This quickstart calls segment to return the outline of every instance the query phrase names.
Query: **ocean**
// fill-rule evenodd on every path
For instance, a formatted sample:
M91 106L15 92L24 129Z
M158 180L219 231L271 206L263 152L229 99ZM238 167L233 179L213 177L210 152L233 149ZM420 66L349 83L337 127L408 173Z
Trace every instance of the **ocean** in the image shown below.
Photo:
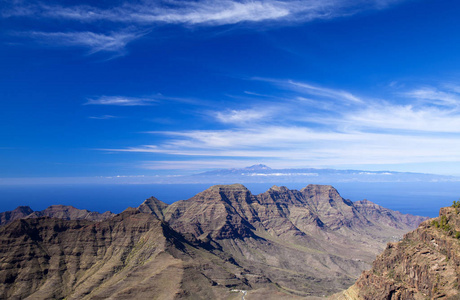
M28 205L34 210L42 210L51 205L56 204L71 205L77 208L101 212L109 210L115 213L119 213L128 207L137 207L147 198L153 196L169 204L179 200L185 200L208 188L212 184L120 184L116 185L104 184L93 185L81 184L68 185L61 184L57 185L24 185L0 186L0 211L12 210L21 205ZM459 200L460 194L460 184L456 182L415 182L379 183L339 182L330 184L338 190L342 197L354 201L366 199L387 208L405 213L432 217L436 217L441 207L450 206L454 200ZM249 183L244 185L254 194L259 194L270 188L274 184L264 183ZM308 184L288 183L275 183L279 186L283 185L291 189L301 189Z

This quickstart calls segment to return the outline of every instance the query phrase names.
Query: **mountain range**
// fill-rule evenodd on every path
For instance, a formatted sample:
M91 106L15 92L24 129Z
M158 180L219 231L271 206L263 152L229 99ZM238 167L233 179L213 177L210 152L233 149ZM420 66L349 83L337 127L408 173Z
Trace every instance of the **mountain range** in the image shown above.
M350 287L364 270L368 269L378 253L382 251L388 241L396 241L426 219L389 210L366 200L353 202L342 198L331 185L309 185L300 190L290 190L285 187L274 186L264 193L255 196L241 184L213 186L189 199L168 205L152 196L136 208L129 208L115 216L108 212L100 214L63 206L54 206L40 212L33 212L25 206L1 214L0 241L0 297L12 299L36 299L55 298L78 299L142 299L152 295L159 299L269 299L294 299L300 297L320 297L338 292Z

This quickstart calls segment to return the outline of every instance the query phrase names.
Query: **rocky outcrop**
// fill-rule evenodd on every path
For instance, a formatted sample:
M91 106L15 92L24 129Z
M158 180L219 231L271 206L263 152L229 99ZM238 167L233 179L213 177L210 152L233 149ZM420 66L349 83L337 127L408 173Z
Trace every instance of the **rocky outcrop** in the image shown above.
M44 217L57 218L67 220L78 220L101 221L111 218L116 215L108 211L101 214L97 212L90 212L92 211L78 209L72 206L60 205L53 205L41 211L33 211L30 207L26 206L20 206L14 210L0 213L0 226L8 224L18 219L29 218L35 218Z
M459 287L460 279L460 212L458 208L448 207L440 209L440 217L425 221L415 230L405 235L403 240L397 243L389 243L383 253L373 262L371 270L364 272L353 286L343 293L337 296L338 299L387 299L391 300L402 299L460 299L460 291Z
M0 226L8 224L18 219L24 218L34 212L33 211L29 206L20 206L18 207L12 211L8 211L0 213Z
M169 205L161 201L154 197L151 197L147 199L138 207L139 211L152 214L158 218L159 219L163 220L164 218L164 211L168 206Z

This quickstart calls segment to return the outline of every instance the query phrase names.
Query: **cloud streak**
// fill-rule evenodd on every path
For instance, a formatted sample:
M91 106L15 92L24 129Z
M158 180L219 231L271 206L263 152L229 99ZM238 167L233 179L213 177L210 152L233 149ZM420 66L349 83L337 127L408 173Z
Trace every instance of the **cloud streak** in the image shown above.
M460 155L458 151L460 147L460 111L456 110L454 102L447 106L443 103L434 102L426 103L407 95L406 102L412 99L413 103L402 105L389 101L362 98L343 90L320 87L311 84L286 82L280 86L280 82L272 83L277 87L291 87L293 102L281 97L278 102L262 103L250 109L228 109L217 113L215 120L226 126L226 129L217 130L154 131L149 133L161 138L161 143L116 149L103 149L118 152L163 154L201 161L200 157L214 158L218 161L229 158L245 161L282 161L289 165L308 166L321 166L424 163L443 162L460 162ZM317 107L317 103L331 102L335 112L325 110L320 114L311 106ZM449 92L449 99L459 96L453 91L439 91L439 96ZM240 126L246 117L251 126ZM309 95L310 101L298 100Z
M374 0L368 1L358 0L285 0L246 1L224 0L202 0L198 1L145 1L133 3L127 1L118 6L104 8L86 5L66 6L58 4L46 4L41 1L26 5L15 5L3 11L2 17L34 17L51 18L86 22L107 21L113 23L126 23L149 24L165 23L170 24L201 24L216 25L233 24L243 22L259 22L268 20L309 21L317 19L327 19L344 16L349 16L364 10L384 8L397 1L391 0Z
M83 104L86 105L103 105L124 106L145 106L152 105L156 102L157 102L155 99L149 98L121 97L123 96L103 96L98 98L92 99L88 99L86 103Z
M87 48L90 50L90 55L99 52L116 52L120 53L123 52L127 44L142 35L139 34L126 32L112 32L105 34L96 33L87 31L83 32L53 32L32 31L21 33L21 35L30 37L38 42L56 46L73 46Z
M307 22L319 19L329 19L353 15L364 10L382 9L397 1L393 0L278 0L252 1L244 0L240 1L232 0L164 1L145 0L134 3L129 1L122 2L116 6L103 7L95 5L65 5L60 1L53 2L35 1L26 2L16 1L5 7L0 14L4 18L26 18L38 21L59 20L67 22L67 28L77 27L82 24L96 24L98 29L93 31L80 31L76 30L63 32L29 31L24 33L35 39L41 40L59 45L86 47L93 53L104 51L121 53L128 43L144 35L142 34L126 32L123 28L132 27L134 32L146 32L157 26L172 24L184 26L217 26L241 23L263 23L268 26L274 22L278 24L296 22Z

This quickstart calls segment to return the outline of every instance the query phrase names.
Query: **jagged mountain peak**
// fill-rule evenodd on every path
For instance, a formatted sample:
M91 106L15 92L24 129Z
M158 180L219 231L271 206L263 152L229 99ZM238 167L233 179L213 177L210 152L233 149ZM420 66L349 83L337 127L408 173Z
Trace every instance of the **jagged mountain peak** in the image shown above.
M268 191L284 192L289 191L289 189L287 187L283 186L281 186L273 185Z
M163 202L152 196L153 197L151 197L147 199L138 207L139 211L153 214L154 215L161 220L164 219L164 211L169 205Z

